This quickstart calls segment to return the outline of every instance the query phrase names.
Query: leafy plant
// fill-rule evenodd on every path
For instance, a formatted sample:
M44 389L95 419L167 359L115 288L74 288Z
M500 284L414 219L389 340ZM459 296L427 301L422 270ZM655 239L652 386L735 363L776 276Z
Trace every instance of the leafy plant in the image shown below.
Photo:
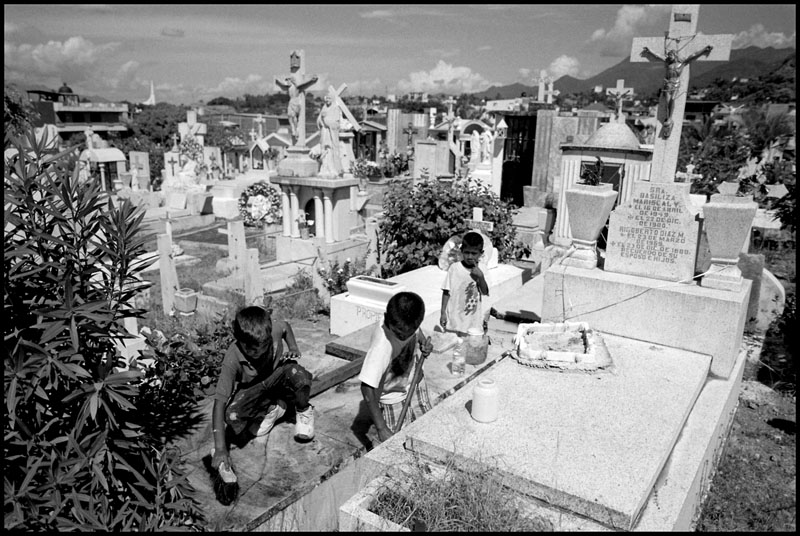
M272 318L286 318L316 320L318 312L323 309L323 303L313 282L313 276L307 270L300 268L293 277L291 286L287 288L285 293L278 297L266 296L264 300L265 307L272 310Z
M483 208L484 220L494 222L494 230L487 233L498 250L498 260L502 262L520 258L527 252L525 247L516 237L516 230L513 225L513 216L517 211L514 205L502 200L483 183L470 179L458 179L449 184L435 179L427 179L412 185L409 181L392 181L384 198L384 216L379 226L379 245L386 258L383 268L383 277L389 277L431 264L436 264L443 245L451 237L469 230L467 220L472 218L472 211L474 207Z
M143 311L132 306L134 294L144 285L138 275L151 261L135 260L144 250L139 231L144 214L127 200L117 206L96 182L79 182L75 151L57 153L47 149L50 139L38 140L30 128L22 138L7 138L4 177L5 224L4 235L4 384L5 528L31 530L153 530L196 525L204 516L191 496L192 490L164 443L145 433L143 419L137 408L142 372L122 369L115 341L126 335L123 319L142 316Z
M347 291L346 283L351 278L360 275L376 275L377 267L373 265L374 266L366 267L366 255L357 258L353 262L349 257L340 265L338 259L327 267L318 267L318 274L322 277L323 284L331 296L341 294Z
M600 157L596 157L596 162L594 166L585 166L580 176L581 182L580 180L579 184L591 185L594 186L599 185L602 181L603 175L604 163Z

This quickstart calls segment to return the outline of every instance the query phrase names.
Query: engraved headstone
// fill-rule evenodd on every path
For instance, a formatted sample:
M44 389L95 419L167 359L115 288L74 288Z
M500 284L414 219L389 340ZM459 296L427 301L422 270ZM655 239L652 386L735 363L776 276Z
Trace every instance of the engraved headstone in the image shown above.
M685 184L637 182L633 184L633 194L628 204L619 207L610 215L605 265L606 271L640 276L671 281L689 281L694 275L695 258L699 225Z

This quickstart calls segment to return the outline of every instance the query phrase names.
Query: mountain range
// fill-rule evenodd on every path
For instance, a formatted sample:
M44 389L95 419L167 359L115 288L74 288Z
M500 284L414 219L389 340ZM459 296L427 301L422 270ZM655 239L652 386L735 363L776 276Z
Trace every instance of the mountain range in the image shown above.
M766 75L778 69L789 58L796 54L796 50L792 48L776 49L772 47L762 48L752 46L743 49L731 50L730 61L698 61L691 64L691 72L690 87L702 88L710 84L718 77L728 81L735 77L742 79L751 79ZM633 87L636 96L645 96L655 93L662 85L664 74L664 65L659 62L632 63L628 57L617 64L592 77L582 80L566 75L554 81L554 88L559 91L562 97L569 94L592 92L595 86L614 87L619 79L624 80L624 87ZM501 99L509 99L521 96L522 91L534 97L538 94L538 86L529 86L517 83L504 86L493 86L482 92L474 94L477 98L496 99L499 93Z

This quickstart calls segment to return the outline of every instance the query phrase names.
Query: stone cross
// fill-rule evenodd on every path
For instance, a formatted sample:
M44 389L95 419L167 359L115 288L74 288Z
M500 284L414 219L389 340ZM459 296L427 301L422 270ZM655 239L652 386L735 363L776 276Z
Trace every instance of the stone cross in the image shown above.
M256 131L255 128L251 128L251 129L249 132L249 136L252 142L256 140L258 136Z
M207 128L206 124L197 122L197 113L194 109L187 111L187 118L186 122L182 122L178 125L181 141L184 141L187 137L191 137L197 140L200 145L204 147L204 136L207 132Z
M545 99L547 104L553 104L553 97L559 95L560 91L554 89L554 82L552 78L548 78L547 81L548 87L545 93Z
M480 231L484 233L488 233L493 231L494 222L488 221L483 221L483 208L477 207L473 207L473 215L472 219L466 219L469 229Z
M178 141L179 137L177 134L173 134L171 137L173 141L173 145L172 150L174 152L179 152L178 145Z
M448 119L453 119L454 117L453 110L453 106L457 101L451 96L449 96L447 100L442 103L446 104L448 108L447 115Z
M669 30L663 38L634 38L632 46L631 62L644 62L653 60L664 61L666 74L658 109L658 122L650 178L651 182L673 182L677 166L677 158L689 79L689 65L693 60L716 61L728 61L733 36L729 34L708 36L696 34L699 5L674 5L671 12ZM673 122L678 128L672 128Z
M261 114L257 114L259 115L252 121L257 124L258 130L258 138L263 138L264 136L263 131L263 127L266 121L266 119Z
M686 172L676 172L676 179L681 179L681 181L690 183L696 179L702 178L704 176L698 173L694 173L694 169L697 167L693 164L686 164ZM679 180L675 182L680 182Z
M170 160L167 161L168 165L169 163L171 167L171 175L175 176L174 166L178 163L177 159L176 161L173 155Z
M615 88L606 88L606 94L612 96L615 100L617 107L617 118L619 121L622 117L622 104L625 99L634 96L633 88L628 88L624 87L624 79L618 79Z
M306 111L305 90L316 83L319 78L315 75L306 76L305 69L305 57L304 50L293 50L290 55L290 74L274 79L275 84L289 94L289 103L287 111L294 140L294 146L304 147L306 142Z
M413 125L413 123L409 122L408 127L404 128L402 132L408 136L408 140L407 144L410 148L413 135L417 132L417 130Z
M545 86L548 80L547 75L547 70L541 70L539 78L535 81L538 83L538 93L537 102L545 102L545 92L546 88Z

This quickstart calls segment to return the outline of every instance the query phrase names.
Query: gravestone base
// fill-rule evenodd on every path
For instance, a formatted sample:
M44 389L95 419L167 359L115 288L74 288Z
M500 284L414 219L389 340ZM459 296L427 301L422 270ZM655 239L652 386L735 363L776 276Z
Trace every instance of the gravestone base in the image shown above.
M741 289L743 282L742 272L736 264L721 264L712 262L708 274L703 277L700 283L702 287L730 291L737 292Z
M280 162L278 166L277 175L281 177L311 177L317 175L319 166L318 162L308 156L310 151L308 147L290 147L286 149L287 157Z
M573 239L573 245L576 249L562 260L561 264L565 266L569 266L588 270L592 270L598 266L598 257L596 249L596 241L589 242Z
M712 357L711 374L725 378L730 375L741 341L748 308L751 281L745 280L738 292L706 288L695 284L669 283L652 279L600 270L588 271L554 264L545 273L542 322L583 321L598 331L709 355Z

